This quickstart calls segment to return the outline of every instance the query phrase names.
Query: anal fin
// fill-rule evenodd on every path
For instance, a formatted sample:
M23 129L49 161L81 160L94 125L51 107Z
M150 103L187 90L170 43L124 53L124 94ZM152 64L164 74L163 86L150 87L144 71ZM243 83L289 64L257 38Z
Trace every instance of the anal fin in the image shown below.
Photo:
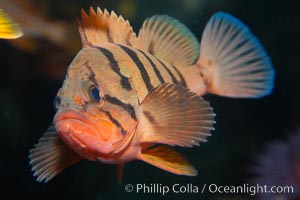
M197 174L197 170L179 153L172 148L168 146L163 145L159 145L149 149L143 150L139 158L145 162L146 162L159 168L175 174L181 175L192 176L196 176Z
M42 136L37 145L29 151L30 164L32 167L32 171L34 172L34 176L37 176L37 182L43 182L41 181L47 182L59 173L68 167L83 159L81 157L61 141L57 135L53 126L53 125L48 128L47 132Z

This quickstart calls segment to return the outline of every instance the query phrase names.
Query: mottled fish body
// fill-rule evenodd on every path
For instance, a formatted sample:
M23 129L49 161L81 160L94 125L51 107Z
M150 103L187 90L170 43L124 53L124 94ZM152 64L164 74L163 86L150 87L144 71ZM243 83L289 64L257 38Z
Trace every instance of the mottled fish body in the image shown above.
M112 164L117 164L118 179L121 180L123 165L132 160L138 159L175 174L191 176L197 175L197 170L170 146L191 147L198 146L200 142L206 142L213 129L215 115L210 105L201 96L208 93L231 97L248 98L258 98L269 94L273 89L274 71L272 65L262 46L245 25L227 13L217 13L209 21L204 31L200 45L194 35L181 23L177 20L165 15L156 15L145 20L137 37L128 22L113 12L101 11L99 7L96 12L91 7L89 15L82 11L79 23L79 29L83 47L69 66L66 78L55 99L55 107L57 111L53 123L35 147L30 150L30 163L38 181L48 181L66 168L83 159Z

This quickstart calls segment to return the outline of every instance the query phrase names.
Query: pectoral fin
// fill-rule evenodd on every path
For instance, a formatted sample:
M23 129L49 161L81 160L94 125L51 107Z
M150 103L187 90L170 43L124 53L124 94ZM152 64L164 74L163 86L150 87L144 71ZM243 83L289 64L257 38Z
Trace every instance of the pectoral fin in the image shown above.
M179 153L174 150L170 147L162 145L160 145L155 147L144 150L142 152L139 158L145 162L146 162L159 168L170 172L176 174L181 175L192 176L196 176L197 174L197 170Z
M47 131L39 141L39 143L32 149L29 152L30 165L32 166L32 171L34 172L34 176L37 176L37 182L43 182L41 181L47 182L59 173L63 171L63 170L81 160L83 159L71 149L63 143L57 135L53 126L50 126Z
M176 145L184 147L191 147L194 145L199 145L199 141L206 142L207 137L211 135L210 132L213 128L215 114L207 101L206 101L201 97L181 86L172 84L163 84L153 89L145 98L140 106L139 115L139 125L138 130L143 132L141 142L150 143L159 143L173 146Z

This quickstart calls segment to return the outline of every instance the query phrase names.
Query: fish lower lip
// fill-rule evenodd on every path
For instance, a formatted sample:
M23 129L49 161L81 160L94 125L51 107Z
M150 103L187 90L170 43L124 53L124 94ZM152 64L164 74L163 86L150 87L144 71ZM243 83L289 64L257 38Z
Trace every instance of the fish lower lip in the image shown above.
M96 136L98 135L98 132L90 125L79 119L75 118L67 118L63 119L59 119L61 120L55 122L55 126L59 135L66 134L70 134L73 136L75 136L77 134L86 134L88 133L93 135Z
M72 111L65 111L60 113L55 116L54 123L56 127L64 123L68 124L69 121L71 123L73 127L71 127L67 129L72 129L72 131L80 132L83 130L85 130L91 133L93 134L91 135L98 135L98 131L101 131L101 129L96 122L94 122L84 115L78 112Z
M55 125L59 136L64 140L66 140L66 141L71 139L74 142L78 144L83 147L86 146L77 136L76 138L77 133L81 133L82 132L80 129L76 129L73 124L77 124L78 127L78 124L81 128L84 127L88 129L90 131L92 131L92 129L84 123L81 120L68 118L69 119L63 119L56 122Z
M60 117L55 120L55 126L59 137L74 150L84 157L89 159L94 160L96 154L98 155L108 153L110 152L112 147L110 143L105 144L101 137L101 130L103 133L103 130L95 129L91 124L87 123L80 119L72 117Z

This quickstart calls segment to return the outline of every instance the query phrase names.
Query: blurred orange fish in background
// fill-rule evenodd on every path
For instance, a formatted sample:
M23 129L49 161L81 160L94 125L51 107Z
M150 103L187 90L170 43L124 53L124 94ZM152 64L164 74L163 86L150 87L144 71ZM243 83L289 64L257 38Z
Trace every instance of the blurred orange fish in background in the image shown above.
M8 42L18 49L27 53L35 55L41 54L39 58L41 62L36 70L41 72L46 75L59 80L63 79L66 69L67 64L71 58L80 48L80 41L76 25L76 20L71 21L67 21L63 19L53 19L48 16L44 7L48 7L49 1L43 1L43 2L32 0L0 0L0 8L3 8L9 15L19 26L22 30L24 35L20 38L15 40L9 40Z
M18 24L15 23L12 18L1 9L0 10L0 38L7 39L15 39L21 37L23 34L21 29Z
M119 182L122 177L122 169L124 164L135 159L141 160L162 169L179 175L196 176L198 171L182 156L170 146L190 147L198 146L200 142L206 142L208 137L214 129L214 113L210 105L201 96L207 93L230 97L249 98L259 98L270 94L273 88L274 76L273 66L264 49L257 39L242 22L230 15L222 12L214 14L206 25L202 38L201 45L187 27L177 20L165 15L156 15L145 20L137 37L133 31L128 21L112 12L98 8L96 12L91 7L89 15L82 10L79 30L83 46L70 65L63 85L59 90L55 99L54 106L57 111L53 123L34 148L30 150L30 163L37 181L48 181L65 169L83 159L117 165L117 171Z
M73 21L73 23L55 20L51 20L49 17L45 16L44 12L39 8L37 3L32 3L35 1L29 0L21 0L23 1L15 0L0 0L0 8L2 8L19 24L23 31L26 39L31 38L38 38L46 40L62 48L64 48L72 54L76 50L71 50L74 44L79 46L79 40L75 38L78 36L71 33L76 30L76 25ZM33 51L35 47L27 47L26 45L22 45L22 41L18 43L14 43L21 49L29 51ZM68 39L72 39L73 41L71 44ZM28 42L23 42L26 44Z

